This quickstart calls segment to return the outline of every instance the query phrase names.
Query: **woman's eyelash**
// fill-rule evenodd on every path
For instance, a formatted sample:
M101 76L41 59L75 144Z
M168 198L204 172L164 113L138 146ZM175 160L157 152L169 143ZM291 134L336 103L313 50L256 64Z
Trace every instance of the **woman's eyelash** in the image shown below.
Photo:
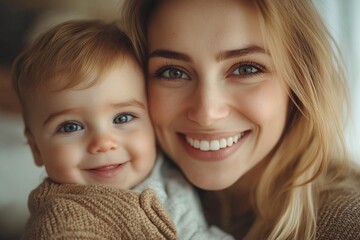
M249 61L245 61L247 62L239 62L235 64L231 67L229 71L228 76L247 77L255 76L259 74L261 74L267 71L265 66L262 65L255 62ZM170 79L174 80L179 79L190 79L190 76L183 68L173 65L168 64L158 69L152 74L151 75L152 78Z
M156 70L152 75L152 77L156 78L175 79L181 79L179 78L185 79L189 78L189 74L183 69L180 67L173 65L166 65ZM168 71L169 71L167 74L170 76L164 76L164 74ZM171 74L180 74L180 76L178 75L171 76ZM173 71L173 72L169 72L171 71Z
M174 69L176 67L173 65L167 65L163 66L155 71L152 75L152 77L161 77L162 73L166 70L170 69Z
M260 74L266 72L266 68L262 65L254 62L250 62L251 61L247 62L235 63L233 67L231 67L230 74L233 75L240 75L244 77L254 75ZM235 71L238 71L238 74L234 74Z

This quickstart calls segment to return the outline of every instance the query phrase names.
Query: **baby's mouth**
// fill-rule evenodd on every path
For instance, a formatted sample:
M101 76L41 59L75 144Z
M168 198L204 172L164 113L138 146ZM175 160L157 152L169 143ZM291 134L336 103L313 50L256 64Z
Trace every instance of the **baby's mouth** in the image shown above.
M116 168L120 166L121 165L123 164L111 164L113 165L108 165L95 168L90 169L88 170L97 171L101 171L99 172L104 171L108 171Z

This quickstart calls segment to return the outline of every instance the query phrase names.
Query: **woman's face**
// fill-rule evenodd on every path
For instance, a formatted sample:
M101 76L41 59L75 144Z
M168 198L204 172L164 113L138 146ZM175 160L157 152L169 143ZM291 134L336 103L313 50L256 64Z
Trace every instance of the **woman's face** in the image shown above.
M150 111L159 143L164 150L182 170L190 181L197 186L204 189L215 190L225 189L233 184L242 176L265 158L278 142L285 126L288 102L286 87L275 71L271 57L265 47L257 10L249 1L230 0L222 1L182 0L180 1L163 1L152 16L148 28L149 58L148 67Z

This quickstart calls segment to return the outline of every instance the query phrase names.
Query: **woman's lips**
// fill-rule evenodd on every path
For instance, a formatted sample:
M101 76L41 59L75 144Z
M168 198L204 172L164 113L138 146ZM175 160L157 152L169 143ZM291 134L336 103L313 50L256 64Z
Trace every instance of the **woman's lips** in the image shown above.
M219 161L223 160L227 158L237 151L238 149L249 135L251 132L251 130L241 132L232 134L227 136L213 137L209 138L209 137L194 136L179 134L181 142L190 156L198 160L203 161Z
M95 175L98 177L105 178L110 178L115 176L116 175L123 169L127 162L120 164L115 164L107 165L90 169L86 170Z

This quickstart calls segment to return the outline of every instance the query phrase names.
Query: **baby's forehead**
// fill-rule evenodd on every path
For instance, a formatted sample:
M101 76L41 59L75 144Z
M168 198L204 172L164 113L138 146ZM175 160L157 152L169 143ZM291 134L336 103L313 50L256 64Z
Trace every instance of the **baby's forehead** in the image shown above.
M107 79L109 74L115 71L127 71L130 67L133 72L137 73L134 77L141 79L139 81L145 81L145 77L143 71L138 63L134 57L126 54L124 54L115 59L114 59L105 66L99 66L95 64L90 67L83 69L79 68L75 71L66 71L60 72L58 71L48 75L45 79L43 79L37 84L33 84L27 88L26 94L28 98L32 98L35 94L40 96L46 94L55 94L67 90L85 90L97 85L100 84ZM120 78L122 79L117 80L122 83L125 81L136 82L134 79Z
M110 61L105 65L99 65L95 60L91 65L91 61L87 66L78 66L75 70L69 69L70 70L56 71L56 70L48 76L45 76L41 83L34 86L34 90L40 92L56 93L56 92L64 90L73 89L80 90L89 88L103 81L103 76L109 72L115 67L121 68L124 62L133 57L123 56L119 57Z

